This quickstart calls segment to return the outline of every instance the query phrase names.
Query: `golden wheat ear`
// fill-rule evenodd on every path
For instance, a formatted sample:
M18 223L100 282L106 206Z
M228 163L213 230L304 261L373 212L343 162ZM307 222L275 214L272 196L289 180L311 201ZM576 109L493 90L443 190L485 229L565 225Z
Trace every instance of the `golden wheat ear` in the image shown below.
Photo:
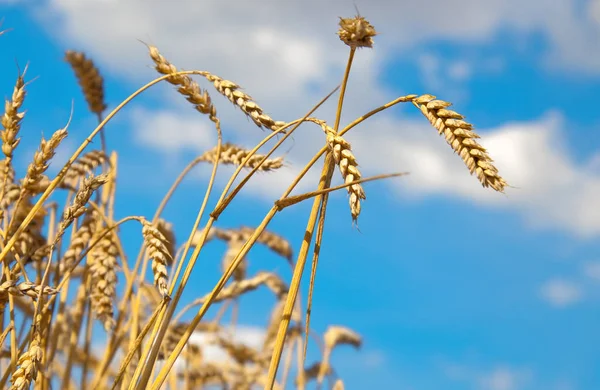
M440 135L444 135L447 142L465 163L471 174L475 174L483 187L490 187L499 192L503 192L505 188L508 184L500 175L486 149L475 140L481 137L473 131L473 125L465 121L462 115L448 108L452 103L437 99L432 95L423 95L413 99L413 103L423 114L428 120L438 131Z
M223 143L221 147L219 158L219 162L224 164L241 165L246 157L250 155L251 151L229 143ZM283 166L283 158L267 159L261 164L261 161L265 155L253 154L246 163L245 167L252 168L256 168L260 171L270 171L278 169ZM217 157L217 147L216 147L204 153L201 157L207 162L214 163Z
M168 247L167 240L162 233L147 220L143 220L142 223L143 224L142 233L147 250L148 257L152 258L152 269L154 273L154 283L163 297L168 297L168 285L167 266L172 260Z
M104 98L104 81L98 69L92 60L86 57L83 52L68 50L65 54L65 59L70 65L74 72L80 86L82 90L90 111L95 114L100 118L107 107Z

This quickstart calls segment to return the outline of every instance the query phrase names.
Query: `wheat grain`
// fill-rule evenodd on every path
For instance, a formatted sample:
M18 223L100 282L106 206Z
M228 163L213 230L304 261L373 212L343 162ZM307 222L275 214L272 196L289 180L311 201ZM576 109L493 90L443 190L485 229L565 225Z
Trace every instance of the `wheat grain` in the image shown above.
M434 127L438 130L439 134L444 136L447 142L452 148L462 159L471 173L476 175L483 187L490 187L499 192L503 192L508 183L500 176L485 148L474 140L480 137L473 130L473 125L463 120L463 116L454 111L446 109L452 104L441 100L436 100L436 97L432 95L423 95L414 99L413 102Z

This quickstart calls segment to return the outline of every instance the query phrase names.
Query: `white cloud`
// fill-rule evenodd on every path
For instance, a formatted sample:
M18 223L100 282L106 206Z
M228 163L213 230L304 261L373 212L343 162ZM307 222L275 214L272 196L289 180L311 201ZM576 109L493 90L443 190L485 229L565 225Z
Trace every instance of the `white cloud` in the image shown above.
M586 163L580 164L576 163L565 146L563 129L565 125L562 117L554 113L549 113L538 120L530 122L510 123L497 128L480 131L482 145L486 147L493 158L501 174L514 188L507 188L506 197L488 189L483 189L475 177L470 176L461 160L426 121L392 120L388 118L373 119L369 124L369 128L377 128L376 132L357 129L355 134L347 136L352 140L356 139L354 150L363 170L372 174L376 172L409 171L411 176L392 181L403 194L421 196L429 194L444 194L468 199L477 203L519 211L531 226L544 229L553 228L570 231L580 236L592 236L600 234L600 212L593 206L600 195L600 174Z
M359 358L363 366L373 369L381 368L385 364L387 360L386 356L384 352L379 350L372 350L368 351L363 351Z
M202 348L202 356L207 362L222 363L231 361L230 356L220 347L214 343L214 334L210 333L196 331L190 336L189 345L196 345ZM234 332L229 332L231 337L230 341L235 343L242 344L257 350L261 350L265 335L265 330L262 328L244 325L237 325Z
M180 2L177 7L155 2L151 8L141 1L115 2L53 0L39 14L66 44L85 47L102 66L132 77L153 76L144 46L137 42L139 38L157 45L166 57L182 68L199 68L211 70L242 85L275 119L290 120L301 116L337 83L348 51L334 34L337 15L352 15L355 11L350 5L334 6L329 2L300 3L290 2L270 3L265 10L252 3L241 2L232 8L208 1L199 8L195 2ZM364 174L410 170L411 176L393 180L402 195L446 194L487 205L515 210L522 213L531 226L568 230L582 236L600 235L600 209L591 206L600 197L600 173L593 165L576 163L564 146L564 119L552 112L534 121L506 124L498 128L481 130L482 142L496 161L501 173L515 189L508 189L506 197L482 188L424 119L416 121L386 115L370 120L348 134ZM380 7L365 4L359 6L380 31L375 50L361 50L356 57L342 120L346 122L389 100L379 78L380 65L404 48L438 38L462 42L487 41L502 29L511 28L518 35L538 31L550 39L552 51L547 54L563 66L600 66L600 50L591 50L599 44L591 40L591 22L579 19L573 1L547 3L540 14L539 3L495 0L479 4L464 0L451 3L433 0L426 3L396 3ZM179 111L157 111L140 109L134 113L135 139L138 143L173 154L182 149L201 151L214 145L214 130L208 122L189 110L182 116ZM293 168L274 175L262 175L253 187L259 192L265 188L273 189L266 197L278 196L289 180L323 143L324 138L319 129L307 124L296 133L287 159ZM263 135L243 115L210 89L224 125L237 130L234 137L228 130L225 138L249 146ZM469 78L470 66L467 61L441 66L438 58L425 56L421 60L434 76L441 67L457 79ZM336 102L332 98L317 115L330 120ZM459 23L447 14L463 15ZM183 100L173 91L168 98Z
M487 373L483 374L479 380L481 390L517 390L522 388L529 378L530 374L528 371L518 370L503 366L500 366Z
M517 390L524 389L531 381L533 376L532 371L528 368L516 367L500 364L487 368L476 367L464 364L449 362L441 362L442 369L447 377L454 381L464 382L468 384L470 389L479 390Z
M600 25L600 0L590 0L588 4L588 12L589 18L595 22L599 27Z
M564 119L559 115L551 112L532 122L509 123L500 127L481 131L481 142L489 151L501 173L513 188L508 188L505 195L481 187L477 179L470 175L463 163L425 119L411 120L386 116L371 119L348 134L347 139L352 142L354 151L364 175L405 171L411 172L409 176L393 179L389 183L404 197L419 199L426 195L442 194L464 199L483 205L511 210L521 213L529 225L535 228L566 230L583 237L600 235L600 211L592 207L600 196L600 173L594 166L595 156L587 163L575 163L564 143ZM175 155L181 150L203 151L214 145L214 130L209 128L205 120L197 115L183 116L175 112L161 111L135 110L132 120L136 140L144 145ZM288 165L276 172L259 174L249 183L246 191L256 195L262 195L270 201L281 195L307 161L322 146L324 139L318 127L307 124L295 133L293 140L274 155L284 155ZM299 191L313 190L319 174L317 165L301 183ZM254 128L245 133L236 133L240 145L249 147L254 145ZM223 167L220 171L224 178L233 172L232 168ZM201 170L201 177L208 177L210 170ZM340 177L336 171L333 182L340 183Z
M302 78L308 68L296 65L312 62L322 70L331 64L320 55L318 62L312 54L332 54L330 48L338 52L339 44L332 36L335 21L339 15L348 16L355 12L351 3L329 2L270 2L263 7L253 3L238 2L235 7L222 6L219 1L204 1L201 8L193 1L180 1L176 7L154 2L151 7L141 0L123 2L109 1L52 0L37 11L40 17L46 19L54 31L70 42L92 44L99 52L112 56L111 61L128 70L131 59L138 60L140 51L135 45L135 38L157 40L169 45L169 49L178 54L178 59L195 57L213 63L215 54L224 61L219 65L234 65L243 58L246 65L252 65L260 58L264 69L251 66L247 69L267 77L273 69ZM597 0L588 4L588 14L580 11L578 1L570 0L549 3L541 0L526 2L515 0L491 0L481 3L465 0L452 1L432 0L428 2L402 2L372 1L359 4L360 12L371 20L381 33L378 39L379 48L401 49L438 39L462 42L485 42L502 31L510 30L520 38L514 41L525 41L529 34L540 33L550 43L546 58L548 65L582 69L598 73L600 61L600 43L595 38L600 29ZM279 39L284 39L289 48L276 51L271 48ZM231 69L231 66L221 66L217 69ZM307 53L298 59L298 53Z
M543 284L540 289L540 293L543 299L544 299L552 305L558 307L565 307L574 304L582 299L583 293L579 285L574 282L562 279L552 279Z
M587 277L596 281L600 281L600 262L596 261L597 262L589 262L585 264L584 263L583 271L585 275Z
M149 110L141 108L136 108L132 113L130 118L133 129L133 135L134 139L138 144L152 148L160 152L169 153L175 153L184 150L196 152L202 152L216 145L216 131L206 119L200 114L196 113L186 114L165 110Z
M472 66L466 61L457 61L450 64L448 68L448 74L452 80L457 81L464 81L468 79L471 75L472 71Z

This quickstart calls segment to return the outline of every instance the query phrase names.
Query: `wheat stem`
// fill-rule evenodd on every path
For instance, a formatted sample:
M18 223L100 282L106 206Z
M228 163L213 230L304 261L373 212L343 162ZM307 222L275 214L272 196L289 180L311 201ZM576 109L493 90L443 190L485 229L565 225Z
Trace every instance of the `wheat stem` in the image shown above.
M213 300L222 288L240 262L273 217L277 210L273 207L267 215L259 227L246 243L236 258L211 292L210 298L203 305L190 325L197 324L207 311ZM196 247L188 264L184 278L177 291L173 303L169 308L170 316L172 316L176 302L185 284L186 276L198 257L208 234L216 217L225 208L221 205L227 201L224 196L231 186L236 176L254 152L259 148L258 144L238 168L226 186L217 205L205 227L199 243ZM186 332L168 359L155 380L152 387L158 389L162 384L189 336ZM259 167L255 167L240 184L237 188L240 189L256 170ZM320 102L307 113L305 118L317 109L331 94L330 94ZM286 134L283 138L289 137L302 121L300 122ZM283 130L286 126L283 126L267 137L268 138ZM278 145L276 145L269 154L265 155L263 159L268 158ZM294 188L290 187L283 196L287 196ZM192 236L191 234L187 246L191 242ZM197 225L192 231L192 235L197 228Z
M326 204L328 197L327 193L315 197L306 228L304 237L295 266L290 287L290 291L287 295L283 313L275 343L274 349L269 368L266 389L271 388L274 384L289 324L290 318L298 291L314 230L317 220L317 214L322 203ZM336 133L339 126L344 97L345 92L355 52L355 48L351 47L349 56L341 87L334 129ZM318 190L322 190L329 187L331 181L334 161L333 160L333 153L329 152L326 155Z

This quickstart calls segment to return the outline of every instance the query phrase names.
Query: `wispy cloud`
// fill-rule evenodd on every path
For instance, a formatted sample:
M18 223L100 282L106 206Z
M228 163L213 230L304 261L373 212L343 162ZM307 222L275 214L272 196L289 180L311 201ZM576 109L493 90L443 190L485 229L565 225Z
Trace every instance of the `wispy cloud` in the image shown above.
M600 264L599 260L594 262L588 262L583 265L583 272L585 276L596 281L600 281Z
M176 8L158 5L148 8L142 0L124 2L108 1L52 0L38 10L40 17L49 20L60 18L61 22L53 27L66 40L93 44L99 51L113 56L112 60L126 69L131 69L130 62L138 51L130 51L135 38L148 39L170 42L171 49L188 58L193 57L211 62L211 57L221 58L233 65L242 57L251 64L261 56L265 71L248 67L262 76L276 67L282 72L270 74L293 74L297 77L304 77L306 68L298 70L297 65L316 58L311 55L298 58L296 53L319 54L337 50L337 42L329 41L326 48L318 38L329 35L331 23L339 16L354 12L351 5L334 2L312 2L308 7L304 3L286 2L269 4L269 12L254 12L254 4L239 3L234 9L219 6L219 1L205 1L202 8L195 7L196 2L183 2ZM517 0L492 0L477 4L470 0L460 0L449 3L442 0L433 1L412 3L374 1L361 4L361 12L386 27L386 33L377 39L383 47L401 49L440 39L457 42L486 42L508 28L525 42L531 34L538 33L549 43L543 59L549 66L583 70L596 73L600 70L600 43L595 39L600 29L598 0L587 3L588 12L580 12L580 1L570 0L549 3L539 0L524 3ZM279 39L284 39L286 43L301 50L273 51L272 46ZM311 20L311 28L307 29L301 24L301 20ZM317 67L325 70L330 63L319 61ZM267 32L275 28L278 33L274 37ZM244 31L245 39L239 40L239 31ZM225 24L215 24L226 18L229 23ZM114 26L107 30L104 23ZM538 12L543 5L545 12ZM114 56L115 51L123 55Z
M522 388L529 378L530 374L528 370L517 370L504 366L500 366L493 369L492 371L482 374L479 380L480 390L516 390Z
M199 153L211 148L216 144L216 132L205 121L199 120L199 114L194 115L187 113L165 110L150 110L139 107L131 113L131 122L133 130L134 141L140 145L148 147L165 154L176 154L182 151L190 151Z
M451 362L443 362L442 369L444 373L450 380L467 383L469 388L475 390L515 390L524 389L532 381L533 375L531 369L522 367L514 367L503 364L499 364L485 368Z
M232 361L231 357L227 353L227 352L217 345L215 342L213 333L200 332L196 331L191 335L189 343L193 345L196 345L202 348L202 357L208 362L215 362L222 363ZM245 345L256 350L260 350L265 336L265 330L262 328L244 325L238 325L234 332L230 332L231 337L230 341L236 343Z
M565 307L576 303L583 298L583 293L582 289L578 283L564 279L550 279L540 287L540 293L542 298L555 307Z
M135 38L146 39L167 51L166 55L181 67L199 66L205 69L218 69L221 74L242 84L279 119L296 118L308 109L306 102L319 100L324 90L312 90L310 85L327 85L328 76L342 69L346 50L337 39L322 39L332 35L331 23L340 14L354 11L335 7L328 3L304 8L294 3L281 3L270 8L268 19L260 13L247 19L249 5L241 5L227 14L228 24L215 26L224 11L217 3L209 2L201 10L196 7L144 7L141 2L86 2L85 7L74 0L49 1L44 18L60 17L64 20L54 32L62 39L74 44L84 44L110 70L137 77L130 69L149 69L144 47ZM535 121L512 123L484 131L483 145L487 147L507 181L517 189L508 189L506 197L481 189L475 178L469 177L460 161L435 134L423 118L418 122L386 116L370 121L368 126L378 130L366 132L358 129L348 138L361 140L353 146L363 170L372 173L409 170L410 178L395 181L403 194L444 194L517 211L533 226L566 230L582 236L600 235L600 210L590 206L600 195L600 173L588 164L574 162L564 144L562 129L567 123L558 113L550 113ZM478 17L463 19L459 25L447 23L445 16L446 2L398 6L398 13L386 5L384 13L378 7L362 10L388 30L379 37L377 51L362 51L355 64L362 77L353 80L352 88L362 93L359 102L348 98L347 115L360 115L366 111L365 102L386 101L382 82L378 77L382 65L396 53L397 48L414 45L403 37L422 42L442 38L457 42L470 42L474 36L487 40L507 25L515 26L514 32L524 35L539 28L550 42L551 51L546 54L566 66L586 66L600 62L600 50L590 50L598 45L588 38L589 32L598 27L593 20L580 20L574 0L545 5L546 12L539 14L539 4L508 1L487 1L485 7L462 1L452 5L452 12L468 11ZM135 141L145 146L174 154L180 149L196 151L212 146L214 131L196 117L169 111L154 112L148 108L135 112ZM420 60L432 83L440 80L439 71L449 80L461 82L469 78L474 69L467 60L441 65L439 59L425 53ZM322 135L296 140L296 150L315 150L323 144ZM242 114L219 109L233 127L249 127ZM291 151L287 159L297 167L310 156ZM298 16L310 11L313 29L305 30ZM415 36L413 26L426 20L428 28ZM403 18L404 22L389 23L390 15ZM116 27L105 30L106 20ZM512 11L517 4L520 11L517 17ZM238 31L244 31L246 39L240 40ZM439 10L433 16L429 11L432 6ZM270 174L264 180L274 180Z

